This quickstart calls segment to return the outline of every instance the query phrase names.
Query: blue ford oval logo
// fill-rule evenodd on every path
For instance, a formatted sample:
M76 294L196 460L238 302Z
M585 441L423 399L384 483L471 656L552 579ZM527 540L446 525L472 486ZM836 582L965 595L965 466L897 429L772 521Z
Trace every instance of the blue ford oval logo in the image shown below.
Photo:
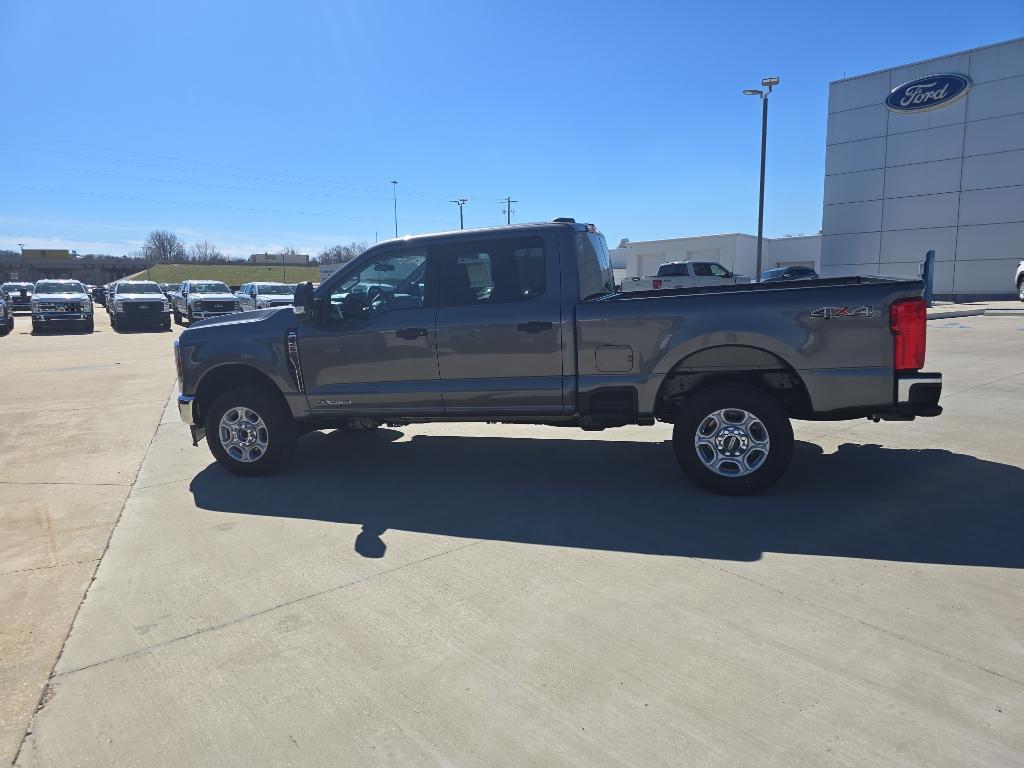
M902 84L892 90L886 100L886 104L890 110L907 113L924 111L945 106L965 95L971 86L971 81L967 76L956 74L941 74L918 78Z

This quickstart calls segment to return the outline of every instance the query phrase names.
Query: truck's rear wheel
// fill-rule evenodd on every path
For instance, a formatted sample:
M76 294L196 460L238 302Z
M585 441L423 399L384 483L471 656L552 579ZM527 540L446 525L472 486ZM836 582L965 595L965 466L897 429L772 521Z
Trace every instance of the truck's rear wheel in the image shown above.
M216 460L228 470L239 475L256 476L269 474L287 461L294 450L297 438L297 429L291 415L280 399L263 387L248 386L229 390L216 399L207 414L205 424L208 444Z
M676 458L684 472L698 485L713 492L726 495L746 495L756 493L775 483L785 471L792 457L794 439L791 425L785 410L771 394L752 386L741 384L727 384L722 386L711 386L689 397L673 430L673 444Z

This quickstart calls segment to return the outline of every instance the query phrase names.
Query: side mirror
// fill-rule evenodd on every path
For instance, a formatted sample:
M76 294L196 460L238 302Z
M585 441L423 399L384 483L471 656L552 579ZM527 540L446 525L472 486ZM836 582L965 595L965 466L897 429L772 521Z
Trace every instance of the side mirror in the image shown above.
M311 281L297 284L294 295L293 302L293 310L296 316L305 319L314 319L314 306L313 287Z

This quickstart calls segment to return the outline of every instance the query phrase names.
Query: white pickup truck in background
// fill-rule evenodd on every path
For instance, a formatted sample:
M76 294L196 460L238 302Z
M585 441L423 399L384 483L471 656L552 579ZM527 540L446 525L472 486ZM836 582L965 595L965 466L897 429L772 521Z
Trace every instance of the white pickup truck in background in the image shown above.
M737 284L752 282L749 277L734 274L717 262L697 261L682 261L662 264L659 268L656 276L626 278L622 281L621 290L627 292Z

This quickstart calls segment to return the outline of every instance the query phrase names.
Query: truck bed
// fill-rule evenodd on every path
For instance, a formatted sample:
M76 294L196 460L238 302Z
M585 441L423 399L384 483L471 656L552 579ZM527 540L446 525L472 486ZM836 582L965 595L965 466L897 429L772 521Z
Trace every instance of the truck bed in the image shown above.
M813 418L836 418L860 411L869 411L894 401L893 337L890 328L890 307L897 300L921 297L924 287L922 280L879 277L841 277L781 283L727 285L601 295L575 306L578 386L582 393L617 387L632 387L636 392L638 411L642 416L657 414L666 376L740 369L780 370L794 376L807 396L807 412Z

